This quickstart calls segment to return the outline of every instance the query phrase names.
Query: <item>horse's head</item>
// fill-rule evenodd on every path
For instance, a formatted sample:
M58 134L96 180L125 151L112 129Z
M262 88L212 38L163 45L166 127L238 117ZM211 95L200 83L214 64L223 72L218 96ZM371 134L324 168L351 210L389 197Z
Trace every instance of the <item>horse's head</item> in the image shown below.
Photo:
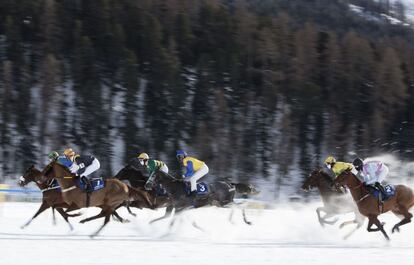
M308 191L313 188L319 186L321 182L320 183L321 178L326 178L325 174L327 175L326 173L321 170L323 169L314 169L305 180L302 185L302 190L307 191Z
M31 166L27 168L23 176L21 176L19 180L18 185L22 187L26 186L27 184L33 181L33 182L37 182L41 181L42 176L42 172L36 169L34 165L31 165Z
M136 169L133 165L128 164L117 173L114 177L115 178L121 180L129 180L129 181L133 180L142 179L146 179L144 175L141 170Z
M258 195L260 192L255 186L251 184L237 183L230 183L236 188L236 192L244 196L253 195Z

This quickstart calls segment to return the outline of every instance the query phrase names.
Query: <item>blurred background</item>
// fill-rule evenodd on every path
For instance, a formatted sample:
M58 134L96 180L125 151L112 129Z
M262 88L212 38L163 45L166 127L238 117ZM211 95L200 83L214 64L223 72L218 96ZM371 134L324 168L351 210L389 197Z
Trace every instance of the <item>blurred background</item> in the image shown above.
M368 0L55 0L1 0L0 5L0 183L13 183L32 163L41 169L47 162L47 153L69 147L82 154L92 154L101 161L101 175L111 176L120 170L129 159L143 152L166 162L170 168L177 169L175 150L184 149L191 155L206 162L210 169L210 178L230 178L236 181L256 183L264 188L273 200L284 194L299 196L299 184L312 169L321 165L326 155L333 154L340 160L352 161L356 156L365 157L384 154L393 161L412 161L414 142L414 52L414 1ZM407 179L411 171L404 171Z

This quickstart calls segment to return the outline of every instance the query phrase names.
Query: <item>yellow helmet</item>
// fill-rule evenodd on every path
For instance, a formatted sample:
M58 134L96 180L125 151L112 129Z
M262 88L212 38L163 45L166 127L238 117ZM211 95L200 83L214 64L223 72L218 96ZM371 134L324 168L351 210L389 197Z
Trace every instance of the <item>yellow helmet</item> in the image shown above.
M336 162L336 160L333 156L329 156L325 159L324 163L327 164L331 164Z
M147 160L149 159L149 155L146 153L141 153L138 157L138 159Z
M75 156L75 152L70 148L68 148L64 150L64 155L69 158L73 157Z

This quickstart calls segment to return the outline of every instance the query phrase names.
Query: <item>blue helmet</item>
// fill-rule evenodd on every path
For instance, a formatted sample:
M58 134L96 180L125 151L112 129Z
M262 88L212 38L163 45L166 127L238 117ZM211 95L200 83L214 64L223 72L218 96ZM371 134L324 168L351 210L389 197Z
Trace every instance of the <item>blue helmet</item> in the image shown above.
M182 159L186 157L187 157L187 153L185 151L181 150L177 150L176 153L177 160L178 159Z

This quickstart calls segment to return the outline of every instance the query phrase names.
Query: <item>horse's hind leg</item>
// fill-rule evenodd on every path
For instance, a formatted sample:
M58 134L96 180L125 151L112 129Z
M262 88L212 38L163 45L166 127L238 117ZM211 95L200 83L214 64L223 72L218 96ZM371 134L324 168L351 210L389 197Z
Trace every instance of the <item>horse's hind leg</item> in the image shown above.
M76 204L72 203L66 210L65 213L66 213L79 209L79 208Z
M41 213L50 207L48 203L46 201L42 201L42 203L40 207L33 217L23 225L22 224L21 229L23 229L30 224L33 219L34 219Z
M394 212L394 213L403 215L404 217L399 223L395 224L393 228L392 229L392 233L396 232L395 231L399 232L400 230L399 228L400 226L411 222L411 219L413 216L408 210L401 206L398 207L398 212Z
M127 219L122 218L115 210L112 214L114 216L122 223L128 223L131 222Z
M104 224L94 233L91 235L89 236L92 238L98 235L101 231L106 225L109 222L110 218L111 213L110 215L110 213L106 213L105 216ZM103 209L102 212L105 212Z
M174 206L173 205L169 205L166 209L166 211L164 215L164 216L157 218L151 221L150 222L151 225L153 223L169 217L169 215L170 217L174 208Z
M243 219L246 224L251 225L252 223L251 222L247 220L246 216L246 212L244 207L242 210Z
M383 227L383 224L378 220L377 216L373 215L371 215L367 218L369 218L369 221L367 229L368 232L372 232L381 231L386 239L389 240L391 240L390 239L385 231ZM377 227L376 229L371 228L371 227L374 223Z
M89 221L104 217L106 217L107 214L103 209L99 214L82 220L79 222L82 223L89 222Z
M126 207L129 214L135 217L138 216L133 212L132 211L130 208L130 207L128 203L125 207Z
M52 208L52 213L53 225L56 225L55 208L53 206Z

